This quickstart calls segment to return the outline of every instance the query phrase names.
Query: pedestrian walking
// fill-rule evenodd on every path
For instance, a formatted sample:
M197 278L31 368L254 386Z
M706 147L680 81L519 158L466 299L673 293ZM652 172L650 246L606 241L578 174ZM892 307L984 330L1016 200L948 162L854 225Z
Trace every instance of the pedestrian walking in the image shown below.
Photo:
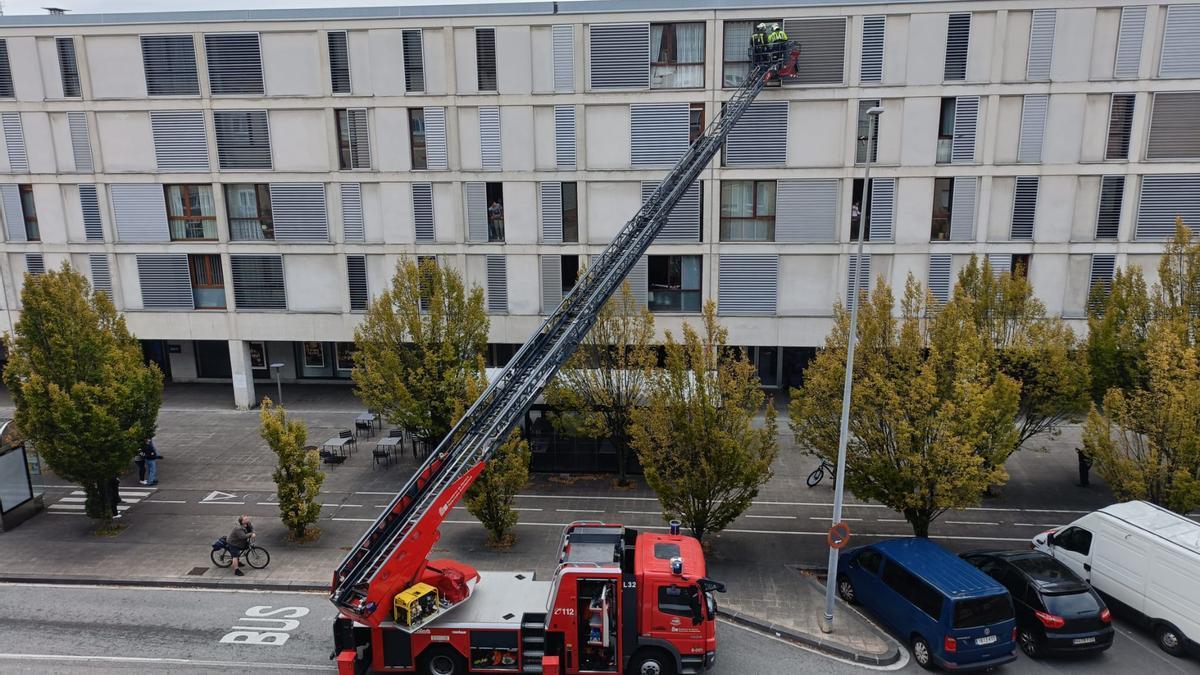
M1076 448L1078 464L1078 469L1079 481L1077 485L1080 487L1089 487L1089 472L1092 465L1093 461L1081 448Z
M157 485L158 481L157 476L157 462L160 456L152 439L148 438L145 441L141 449L140 456L142 457L145 467L145 476L138 481L143 485Z
M122 516L119 511L118 507L121 502L119 491L120 482L119 477L114 476L108 482L106 486L106 496L108 505L111 510L113 519L120 519Z

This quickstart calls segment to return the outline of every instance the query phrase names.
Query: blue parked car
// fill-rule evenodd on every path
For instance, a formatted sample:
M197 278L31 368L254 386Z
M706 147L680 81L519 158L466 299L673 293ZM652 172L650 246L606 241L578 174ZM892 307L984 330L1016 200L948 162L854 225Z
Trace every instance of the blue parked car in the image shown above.
M842 554L838 567L838 592L844 600L864 606L909 644L914 660L926 670L938 667L958 671L992 668L1015 660L1016 632L1013 605L1005 587L937 544L921 537L885 541L857 548Z

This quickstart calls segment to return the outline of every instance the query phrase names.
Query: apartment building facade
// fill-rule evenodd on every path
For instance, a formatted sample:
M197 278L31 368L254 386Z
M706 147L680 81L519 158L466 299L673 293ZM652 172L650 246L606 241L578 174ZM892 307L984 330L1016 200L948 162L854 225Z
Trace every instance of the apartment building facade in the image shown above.
M579 267L602 250L746 75L749 31L760 20L779 20L804 49L796 80L764 91L629 278L635 295L654 312L659 330L677 329L713 298L733 344L746 345L766 386L788 386L830 329L833 306L855 287L852 239L861 227L867 240L862 285L880 276L898 288L911 273L943 300L971 254L1027 275L1049 311L1082 326L1090 287L1110 280L1115 266L1139 265L1151 280L1176 216L1200 224L1200 4L1180 2L977 0L864 3L590 0L586 2L0 18L0 203L4 224L0 329L16 320L23 277L69 262L111 296L148 352L175 380L232 381L237 404L249 405L280 362L284 380L348 378L354 326L401 256L434 257L484 288L491 325L489 361L501 365L570 288ZM865 110L883 107L875 146L867 148ZM872 184L862 182L868 151Z

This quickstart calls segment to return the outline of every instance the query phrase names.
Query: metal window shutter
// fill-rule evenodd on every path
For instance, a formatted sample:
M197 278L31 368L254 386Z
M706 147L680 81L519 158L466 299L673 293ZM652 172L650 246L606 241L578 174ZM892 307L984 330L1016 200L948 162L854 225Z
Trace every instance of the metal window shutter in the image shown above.
M483 170L498 171L502 170L501 130L500 123L500 112L498 106L481 106L478 110L481 157Z
M783 165L786 161L788 117L788 101L760 101L751 104L742 117L734 126L728 136L725 146L725 167L745 166Z
M448 169L445 117L445 107L424 107L423 112L425 125L427 166L428 170L444 170Z
M1200 92L1159 92L1154 94L1147 151L1147 159L1200 159L1200 117L1197 112L1200 108Z
M848 257L848 269L846 293L846 303L848 307L850 303L856 296L856 288L859 290L869 291L872 277L871 270L871 254L867 253L862 255L862 276L860 281L856 284L855 282L858 276L858 254L850 254Z
M667 216L666 222L653 241L657 243L668 242L699 242L701 225L701 196L700 183L696 180L684 193L680 200ZM641 186L641 193L643 205L660 185L660 181L642 181Z
M109 296L110 299L113 298L113 291L111 271L109 261L107 254L101 253L88 254L92 288L96 291L102 292Z
M19 188L18 184L1 184L0 189L0 204L3 208L7 240L11 242L22 242L27 241L22 204L20 199Z
M231 255L230 259L236 309L266 309L283 310L287 308L282 255Z
M1110 103L1110 112L1105 155L1105 159L1128 159L1135 103L1135 94L1113 94ZM1147 151L1148 155L1154 151L1154 125L1151 121L1150 146Z
M994 278L997 278L1012 271L1012 258L1011 254L989 254L987 257L987 262Z
M361 183L342 183L340 187L342 222L343 220L343 234L345 242L365 242L365 229L362 202Z
M881 83L884 52L885 32L885 15L874 15L863 17L863 33L861 50L860 81L864 83Z
M475 28L475 36L477 83L477 90L483 92L493 92L497 90L497 67L495 43L495 28Z
M949 300L951 287L951 276L952 258L951 254L931 254L929 258L928 278L927 285L929 291L939 303L944 303Z
M1115 254L1093 254L1091 258L1088 309L1099 309L1102 300L1111 294L1112 285L1115 268ZM1098 297L1093 298L1091 291L1099 285L1100 293Z
M258 33L205 34L205 47L209 77L210 93L214 95L229 94L264 94L259 38Z
M97 188L95 184L80 184L79 191L82 219L84 225L85 237L87 241L104 241Z
M1027 66L1027 80L1032 81L1048 81L1050 77L1056 19L1056 9L1039 9L1033 11L1028 51Z
M953 182L952 193L952 205L950 223L950 241L970 241L974 240L976 206L978 187L978 177L956 177Z
M213 113L220 169L225 170L235 170L272 169L272 162L267 110L236 111L220 110Z
M1143 175L1141 193L1136 226L1135 239L1165 239L1174 236L1176 217L1181 217L1185 223L1200 223L1200 174L1177 174L1173 175Z
M576 169L576 108L572 105L559 105L554 107L555 127L555 141L556 167L562 169Z
M790 39L801 43L802 57L798 63L796 76L784 80L785 85L814 84L843 84L844 78L846 20L843 16L834 18L804 19L785 19L784 28Z
M895 182L895 178L872 178L870 187L869 236L871 241L892 241Z
M150 116L158 171L209 171L209 165L207 141L203 115L203 111L151 111Z
M271 183L269 187L275 241L316 241L325 242L329 241L325 185L321 183Z
M409 93L425 92L425 82L423 64L423 34L421 29L403 29L402 34L402 47L404 64L405 86L405 91Z
M44 258L42 253L25 253L26 270L29 275L40 275L45 274L45 267Z
M411 188L415 233L415 241L419 243L431 243L435 241L435 228L432 198L432 183L412 183Z
M589 24L590 54L589 85L591 89L649 89L649 23L632 24Z
M329 55L331 83L332 93L351 94L351 86L348 47L348 33L344 31L328 31L327 36Z
M371 169L370 138L368 120L368 111L364 108L346 110L346 116L350 141L350 157L352 169Z
M1142 44L1145 26L1146 14L1146 6L1130 6L1122 8L1118 40L1114 66L1114 78L1136 78L1140 67Z
M723 315L758 315L773 316L777 313L778 273L779 260L777 255L721 254L718 261L718 312Z
M790 179L776 181L775 241L781 243L812 243L836 241L837 209L839 180L835 179Z
M962 81L966 79L966 69L969 50L971 19L971 13L953 13L948 16L947 43L944 64L944 81Z
M690 116L688 103L658 103L654 104L630 104L631 162L632 167L672 167L689 149L689 124Z
M75 170L79 172L90 173L94 171L94 165L86 113L82 112L67 112Z
M109 186L109 190L118 238L122 242L166 242L170 240L163 184L114 184Z
M955 112L951 159L952 163L973 163L975 159L975 153L979 97L975 96L957 97L955 101Z
M1200 5L1172 5L1167 8L1166 23L1161 54L1159 73L1160 77L1192 77L1200 75Z
M541 182L540 187L541 235L542 243L551 243L556 244L563 242L561 182Z
M195 54L194 40L192 35L142 35L140 39L148 96L193 96L200 95Z
M543 314L551 314L559 305L563 298L561 275L561 256L557 255L539 255L541 279L541 305Z
M1010 238L1014 240L1032 240L1035 222L1035 217L1039 187L1039 178L1035 176L1020 176L1015 179L1014 201L1011 224Z
M554 25L552 31L554 91L560 93L569 93L574 91L574 27L570 25Z
M194 309L194 299L187 254L138 254L136 257L143 309Z
M347 255L347 272L350 307L350 312L363 312L367 310L369 299L366 268L366 255Z
M64 97L72 98L81 96L81 88L74 41L73 37L60 37L55 39L59 63L62 88Z
M6 40L0 40L0 98L14 98L14 93Z
M637 309L646 308L648 301L648 259L644 254L638 260L627 275L626 280L630 284L631 292ZM596 257L593 256L593 263Z
M1019 162L1041 162L1041 157L1045 122L1048 104L1048 94L1024 95L1017 158Z
M28 160L22 126L21 113L17 112L2 112L0 116L0 123L2 123L11 173L25 173L29 171Z
M1095 235L1096 239L1116 239L1118 235L1125 183L1125 175L1110 175L1101 177L1099 202Z
M486 299L488 313L508 313L508 307L507 270L506 259L505 255L486 255Z
M464 187L467 218L467 241L472 242L488 242L488 226L486 194L486 185L482 182L465 182Z

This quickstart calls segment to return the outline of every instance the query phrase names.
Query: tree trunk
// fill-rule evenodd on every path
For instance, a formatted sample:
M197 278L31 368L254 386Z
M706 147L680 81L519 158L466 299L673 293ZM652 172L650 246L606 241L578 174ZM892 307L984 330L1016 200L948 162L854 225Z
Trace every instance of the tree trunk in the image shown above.
M82 484L86 494L85 503L85 510L88 517L97 520L109 521L112 517L111 504L106 485L99 482L93 481Z
M929 529L932 519L931 515L928 510L922 509L910 509L903 510L905 517L913 528L914 536L923 538L927 538L929 534Z

